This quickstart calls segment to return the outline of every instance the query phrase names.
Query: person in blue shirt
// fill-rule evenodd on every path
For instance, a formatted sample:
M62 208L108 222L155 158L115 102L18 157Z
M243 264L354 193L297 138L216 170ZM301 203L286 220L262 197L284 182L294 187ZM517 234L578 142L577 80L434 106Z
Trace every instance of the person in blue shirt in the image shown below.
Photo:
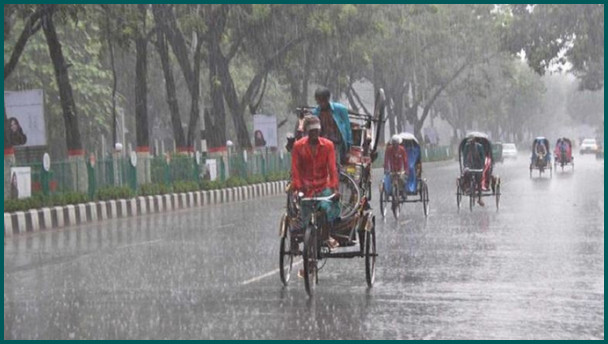
M352 134L350 120L348 114L348 109L342 104L330 101L330 91L326 88L318 88L315 92L315 99L318 105L313 111L313 115L319 117L321 121L321 132L320 136L330 140L334 143L335 152L337 165L340 166L342 162L346 160L346 157L352 143Z

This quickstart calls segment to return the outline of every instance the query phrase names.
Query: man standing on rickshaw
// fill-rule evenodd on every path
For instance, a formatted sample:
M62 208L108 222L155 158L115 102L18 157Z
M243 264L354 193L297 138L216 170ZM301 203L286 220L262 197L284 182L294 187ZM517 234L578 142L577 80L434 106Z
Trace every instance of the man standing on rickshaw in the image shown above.
M384 171L385 175L384 182L384 190L391 190L391 180L390 175L393 173L405 173L408 168L408 160L407 153L404 147L400 145L402 139L397 135L393 135L391 139L391 144L387 146L384 159ZM404 179L400 178L399 181L399 186L400 190L404 189Z
M348 114L348 110L344 105L330 101L330 91L326 88L320 88L315 91L315 99L318 105L313 111L314 116L320 117L321 129L320 136L329 140L334 144L335 154L337 165L340 166L342 162L346 160L346 157L352 143L352 135L350 121Z
M338 218L340 213L339 194L339 181L335 157L334 145L331 141L320 136L322 126L318 117L310 115L306 117L304 124L307 136L295 142L292 152L292 190L297 193L302 192L305 197L325 197L335 193L334 201L321 201L318 206L323 215L319 220L322 230L321 237L327 240L327 245L332 249L339 245L337 241L329 236L328 226ZM318 210L305 207L301 207L299 217L300 225L305 226L309 222L312 211ZM292 241L292 249L298 246Z
M470 169L475 170L479 170L483 171L484 168L485 156L483 145L478 142L472 137L467 140L467 141L463 149L464 157L464 167ZM483 172L469 172L467 176L468 180L472 177L473 173L475 173L476 177L477 188L479 192L478 204L481 206L485 206L481 196L482 182L482 174Z

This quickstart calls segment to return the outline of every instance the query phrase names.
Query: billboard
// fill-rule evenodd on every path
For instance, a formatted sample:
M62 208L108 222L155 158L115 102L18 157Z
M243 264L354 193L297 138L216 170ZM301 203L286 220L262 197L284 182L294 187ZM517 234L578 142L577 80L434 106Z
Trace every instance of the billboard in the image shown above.
M44 112L44 99L42 90L38 89L37 90L19 91L4 91L5 108L9 122L9 140L13 146L22 147L45 146L47 143L47 139Z
M12 167L10 170L11 175L11 179L10 188L11 199L18 199L31 197L31 167Z
M278 147L277 138L277 121L276 116L270 115L265 115L259 114L253 116L254 130L254 147L258 148L265 147Z

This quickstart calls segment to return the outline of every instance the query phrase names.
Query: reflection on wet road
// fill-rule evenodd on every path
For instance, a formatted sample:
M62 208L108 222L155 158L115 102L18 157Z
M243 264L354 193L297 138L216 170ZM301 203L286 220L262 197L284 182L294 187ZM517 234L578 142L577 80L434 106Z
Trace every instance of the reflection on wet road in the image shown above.
M371 290L366 287L363 259L330 260L321 271L315 298L308 300L301 281L293 276L290 286L283 289L278 278L278 223L285 202L282 197L120 220L5 239L4 256L4 331L6 339L245 339L552 339L604 339L604 163L588 156L578 157L575 173L554 173L553 178L529 178L526 157L520 156L519 160L497 165L496 170L503 180L500 212L488 201L485 208L456 210L455 182L458 172L455 161L424 165L424 172L430 186L431 214L426 220L420 204L405 204L398 222L391 216L377 221L378 253L376 284ZM371 204L378 210L377 192Z

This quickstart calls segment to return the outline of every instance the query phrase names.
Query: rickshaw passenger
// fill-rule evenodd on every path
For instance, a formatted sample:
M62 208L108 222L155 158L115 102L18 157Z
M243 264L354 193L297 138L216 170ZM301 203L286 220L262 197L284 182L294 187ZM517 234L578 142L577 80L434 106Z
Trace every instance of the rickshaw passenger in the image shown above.
M559 145L560 153L560 159L563 161L567 162L569 159L569 153L568 155L569 146L566 140L565 139L561 141Z
M485 156L483 145L477 142L474 138L470 137L463 148L464 160L464 167L469 169L478 170L483 170L484 166ZM482 173L474 172L477 176L476 180L479 188L480 190L482 186ZM481 193L479 193L478 204L482 206L485 205L481 198ZM471 178L471 172L464 175L468 183L468 178Z
M413 193L417 192L417 180L421 178L422 169L421 164L420 149L410 140L406 140L403 145L405 149L407 154L408 164L408 179L406 185L406 192Z
M333 194L337 194L333 201L323 201L318 204L318 208L324 215L325 219L320 219L323 234L330 248L338 246L337 241L329 236L327 225L337 219L340 213L339 194L339 180L335 160L334 146L332 142L319 136L321 129L321 124L318 117L310 115L305 118L305 126L308 136L295 142L292 155L292 190L296 192L303 192L305 197L322 197ZM303 226L308 223L313 209L303 206L300 210L300 222Z
M402 172L407 172L408 165L407 162L407 153L404 147L400 145L402 139L397 135L393 135L391 139L391 144L387 146L384 159L384 174L385 172L384 185L386 191L391 190L391 178L386 178L390 173L395 172L399 173ZM400 189L403 189L404 181L401 179L399 179L399 183Z
M319 117L321 122L321 129L320 136L329 140L334 144L336 162L338 166L345 160L348 152L353 142L350 121L347 108L342 104L334 102L330 102L330 91L326 88L320 88L315 91L315 99L318 105L313 111L313 115Z
M544 159L547 153L547 151L544 143L542 142L538 142L536 146L536 153L537 155L540 159Z

